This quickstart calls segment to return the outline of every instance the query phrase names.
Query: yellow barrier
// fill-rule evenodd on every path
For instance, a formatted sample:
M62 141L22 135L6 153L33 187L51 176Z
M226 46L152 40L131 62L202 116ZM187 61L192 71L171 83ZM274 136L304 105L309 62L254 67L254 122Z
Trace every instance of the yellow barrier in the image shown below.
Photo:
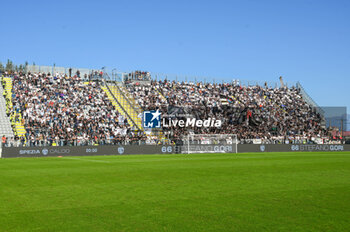
M22 117L21 112L19 112L13 111L11 115L10 116L11 123L14 127L14 134L20 136L18 137L25 136L26 132L25 128L22 122ZM8 77L3 78L3 80L5 83L5 88L4 90L6 94L5 97L6 95L7 112L10 112L11 109L13 109L12 98L12 79ZM17 117L17 121L16 119Z

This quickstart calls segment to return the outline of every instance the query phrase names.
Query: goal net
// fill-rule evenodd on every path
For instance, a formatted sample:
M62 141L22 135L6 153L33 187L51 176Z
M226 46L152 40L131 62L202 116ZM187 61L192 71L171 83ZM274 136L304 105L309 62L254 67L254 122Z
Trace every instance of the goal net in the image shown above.
M237 153L237 135L233 134L189 134L183 137L183 142L182 153L189 153L187 154L194 153Z

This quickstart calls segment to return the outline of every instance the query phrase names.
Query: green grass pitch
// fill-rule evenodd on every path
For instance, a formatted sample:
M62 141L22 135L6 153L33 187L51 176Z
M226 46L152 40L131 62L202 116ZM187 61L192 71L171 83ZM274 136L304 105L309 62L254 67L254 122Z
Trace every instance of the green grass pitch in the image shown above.
M0 159L0 231L84 231L153 231L282 231L350 231L350 152L330 153L319 153L277 153L221 154L109 156Z

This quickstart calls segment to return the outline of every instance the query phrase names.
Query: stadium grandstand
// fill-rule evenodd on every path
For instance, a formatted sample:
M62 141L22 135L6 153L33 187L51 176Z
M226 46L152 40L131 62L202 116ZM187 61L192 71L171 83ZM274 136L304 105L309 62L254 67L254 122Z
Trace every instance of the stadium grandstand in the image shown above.
M0 78L0 232L305 232L350 232L350 73L350 0L259 1L255 0L201 1L78 1L1 1Z
M323 113L307 94L299 83L287 86L281 76L279 84L257 83L234 80L230 83L220 83L195 80L194 81L171 79L164 75L152 74L146 71L135 71L127 73L108 72L105 68L98 70L44 66L26 65L24 69L3 71L1 75L1 86L0 93L4 96L0 100L1 109L0 116L1 123L0 132L3 138L3 146L66 146L133 144L178 144L186 134L236 134L240 143L279 144L311 144L340 143L344 142L342 136L326 128ZM198 119L220 119L223 123L218 127L179 127L173 126L150 129L142 128L142 112L158 109L164 116L175 115L180 119L188 116Z

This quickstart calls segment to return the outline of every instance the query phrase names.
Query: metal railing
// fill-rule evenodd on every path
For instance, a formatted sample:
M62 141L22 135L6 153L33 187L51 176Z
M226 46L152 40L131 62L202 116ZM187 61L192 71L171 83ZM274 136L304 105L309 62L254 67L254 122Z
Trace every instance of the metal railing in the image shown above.
M103 76L105 80L106 85L110 91L114 96L114 97L118 97L119 95L119 99L114 99L117 101L121 101L119 105L122 105L124 109L126 114L130 116L132 119L134 124L140 129L135 120L138 120L139 114L141 114L142 110L133 97L127 91L123 81L121 77L118 73L112 71L111 75L110 76L106 69L104 69L104 74ZM130 113L131 115L128 114Z
M69 75L69 71L71 68L71 76L76 75L76 74L79 70L80 74L80 78L84 78L86 75L88 79L88 77L92 72L93 71L92 69L82 68L75 68L73 67L69 68L63 67L49 66L31 65L27 65L25 71L26 69L26 73L30 72L35 73L41 72L42 73L51 73L52 75L56 74L56 73Z
M110 85L109 87L106 83L106 87L111 94L115 101L123 111L126 116L128 120L130 120L134 126L135 127L139 130L140 130L140 127L136 124L138 123L134 121L132 117L135 115L131 115L127 112L131 109L129 105L126 104L125 100L120 99L118 100L117 98L118 96L116 91L111 90Z
M297 82L296 86L303 98L306 102L308 104L313 108L315 109L317 113L319 113L323 118L325 113L324 111L307 93L303 87L300 83L301 82Z
M259 85L260 86L266 86L269 88L278 88L282 86L279 81L248 80L233 78L225 78L202 76L184 75L168 74L152 72L146 77L152 80L166 80L173 81L199 83L197 82L206 83L214 83L218 84L223 83L230 83L235 84L246 87ZM84 78L85 74L89 76L95 69L68 67L58 67L54 65L50 66L32 65L26 65L26 72L43 72L47 73L49 72L53 74L57 73L69 75L69 69L71 69L71 74L75 75L78 70L80 71L80 77ZM104 74L109 74L103 78L107 81L108 80L125 84L124 83L129 77L133 72L119 72L115 69L108 71L106 67L102 68ZM284 82L284 85L287 87L297 86L300 82ZM149 81L148 79L145 81Z

